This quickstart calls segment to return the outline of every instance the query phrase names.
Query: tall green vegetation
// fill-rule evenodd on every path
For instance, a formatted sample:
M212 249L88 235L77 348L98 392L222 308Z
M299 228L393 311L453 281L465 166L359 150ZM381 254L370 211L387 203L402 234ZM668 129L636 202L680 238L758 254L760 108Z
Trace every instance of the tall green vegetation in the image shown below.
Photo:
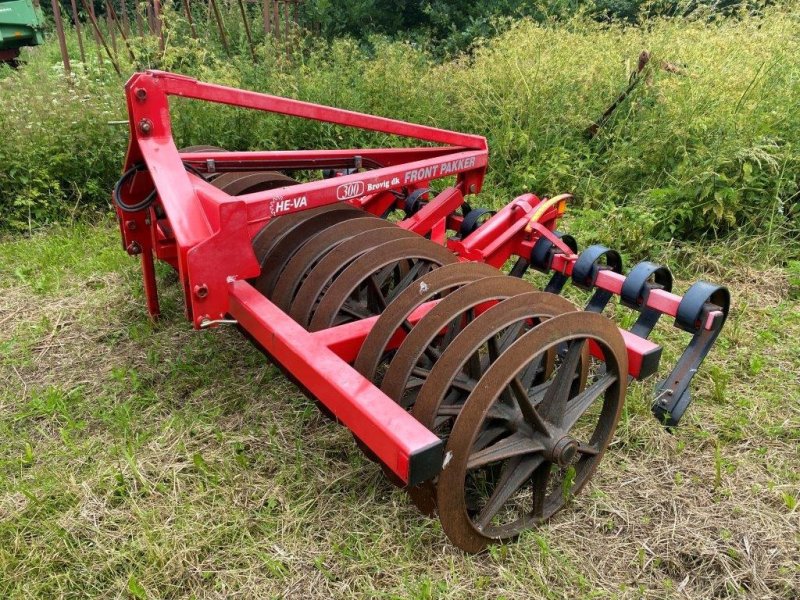
M307 36L302 47L288 60L283 50L262 43L256 63L245 53L228 57L189 37L179 15L169 14L167 51L160 57L155 41L137 41L138 67L166 68L216 82L485 135L490 142L490 171L481 202L499 205L526 191L550 194L567 191L575 193L577 218L590 221L600 240L625 244L632 253L644 249L655 239L686 238L740 231L767 234L774 240L797 238L800 208L800 8L791 5L746 18L723 20L654 19L639 27L605 24L579 17L556 25L520 20L505 33L478 46L473 52L443 63L416 45L374 38L370 53L356 40L338 39L330 43ZM107 208L110 189L123 162L127 128L108 124L126 117L121 80L91 64L68 83L60 72L55 44L29 54L30 64L17 71L0 74L0 213L4 229L25 229ZM378 136L317 123L183 101L173 102L174 130L179 144L212 143L231 148L326 148L388 142ZM584 133L624 88L641 50L653 53L641 81L592 140Z
M633 23L656 16L681 16L696 15L711 19L758 8L772 0L496 0L489 2L475 2L471 0L336 0L307 0L303 3L302 18L306 24L317 24L323 35L330 39L343 36L364 40L375 34L403 39L410 39L439 55L468 50L479 39L491 37L509 28L515 19L527 18L540 22L567 19L578 12L596 21L612 21Z

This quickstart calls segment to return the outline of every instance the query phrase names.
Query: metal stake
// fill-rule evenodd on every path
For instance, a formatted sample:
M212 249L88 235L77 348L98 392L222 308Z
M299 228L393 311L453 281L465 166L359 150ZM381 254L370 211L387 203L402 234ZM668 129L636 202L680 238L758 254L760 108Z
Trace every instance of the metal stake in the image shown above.
M119 32L125 44L132 62L136 63L136 58L129 43L126 33L121 25L111 0L106 0L106 4L108 12L116 24ZM124 0L123 1L122 6L126 6Z

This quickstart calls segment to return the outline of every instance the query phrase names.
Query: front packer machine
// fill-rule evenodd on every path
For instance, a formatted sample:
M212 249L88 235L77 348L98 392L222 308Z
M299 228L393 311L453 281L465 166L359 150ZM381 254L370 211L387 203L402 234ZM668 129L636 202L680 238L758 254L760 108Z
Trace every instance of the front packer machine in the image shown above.
M471 206L469 197L481 192L489 156L485 138L206 83L162 71L136 73L125 86L131 133L123 174L112 193L125 250L141 260L147 308L154 318L160 314L154 260L164 261L176 270L185 301L185 314L196 329L234 324L328 414L350 430L359 446L424 513L438 516L449 539L468 553L514 537L550 517L578 494L595 472L614 434L630 379L643 379L659 372L662 347L647 338L662 316L687 334L688 344L675 365L656 386L652 413L666 426L675 427L690 403L690 383L724 324L731 303L726 288L699 281L681 295L672 292L672 275L665 266L643 261L625 272L619 252L597 244L580 250L575 239L556 230L569 196L520 195L497 212ZM207 146L178 149L172 138L169 107L170 95L364 129L416 140L414 147L240 152ZM602 313L613 298L637 314L630 329L621 328ZM568 283L589 292L589 302L580 308L559 294ZM549 275L543 291L521 278L530 268Z

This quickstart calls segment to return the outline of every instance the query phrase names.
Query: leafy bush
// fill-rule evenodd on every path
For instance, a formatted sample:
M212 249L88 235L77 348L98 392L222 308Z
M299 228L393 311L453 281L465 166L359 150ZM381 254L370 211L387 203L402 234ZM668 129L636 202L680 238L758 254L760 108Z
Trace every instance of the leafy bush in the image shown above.
M369 53L357 40L339 39L329 43L307 36L291 59L270 43L260 44L256 63L244 53L227 58L202 43L188 39L179 15L169 16L169 44L162 58L150 41L137 42L138 67L168 68L217 82L488 136L492 164L481 202L501 204L528 190L547 195L569 190L575 194L577 219L591 222L598 236L626 237L632 251L645 250L650 240L724 233L736 229L798 235L800 167L800 111L792 108L800 105L800 9L791 5L746 18L717 21L655 18L642 27L602 24L580 17L556 25L520 20L503 34L478 46L473 53L443 63L417 45L372 38ZM108 194L122 162L128 130L107 123L126 117L121 80L92 64L69 84L59 70L57 49L52 43L29 54L29 66L0 75L0 204L4 228L23 229L108 205ZM401 141L339 127L187 101L173 101L173 129L179 144L210 143L234 149L344 147ZM639 84L591 140L584 133L626 86L641 50L650 49L653 57Z

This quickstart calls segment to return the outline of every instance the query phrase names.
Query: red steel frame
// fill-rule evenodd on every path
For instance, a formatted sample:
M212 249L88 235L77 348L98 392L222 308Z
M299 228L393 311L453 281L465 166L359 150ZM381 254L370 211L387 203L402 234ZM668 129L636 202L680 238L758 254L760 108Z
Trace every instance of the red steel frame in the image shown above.
M401 204L396 193L425 187L433 180L453 176L455 181L399 225L447 246L463 260L480 261L498 267L514 256L528 256L539 237L547 237L560 251L553 260L552 269L569 276L578 257L553 232L564 205L545 206L533 193L518 197L463 240L447 239L447 231L457 231L463 218L456 213L467 195L481 191L489 155L485 138L201 82L182 76L155 71L134 74L125 87L131 127L125 170L143 163L147 167L134 175L123 192L127 203L136 203L156 187L160 213L153 207L131 212L117 208L125 250L141 257L148 311L155 317L159 311L153 258L168 262L176 269L184 289L186 315L198 329L231 316L268 353L335 414L401 481L414 484L434 476L441 468L442 442L350 366L376 317L313 333L307 332L246 281L259 275L260 268L250 241L270 218L336 202L349 202L377 215ZM207 101L414 138L430 145L409 148L243 152L179 152L172 138L169 111L169 95ZM350 174L232 198L193 172L249 171L262 169L357 170ZM639 376L645 357L660 347L623 330L629 355L631 376ZM675 317L682 298L664 290L652 289L645 306ZM608 270L601 270L594 286L618 294L626 277ZM720 313L712 310L704 327L710 331ZM416 321L436 303L430 301L411 317Z

